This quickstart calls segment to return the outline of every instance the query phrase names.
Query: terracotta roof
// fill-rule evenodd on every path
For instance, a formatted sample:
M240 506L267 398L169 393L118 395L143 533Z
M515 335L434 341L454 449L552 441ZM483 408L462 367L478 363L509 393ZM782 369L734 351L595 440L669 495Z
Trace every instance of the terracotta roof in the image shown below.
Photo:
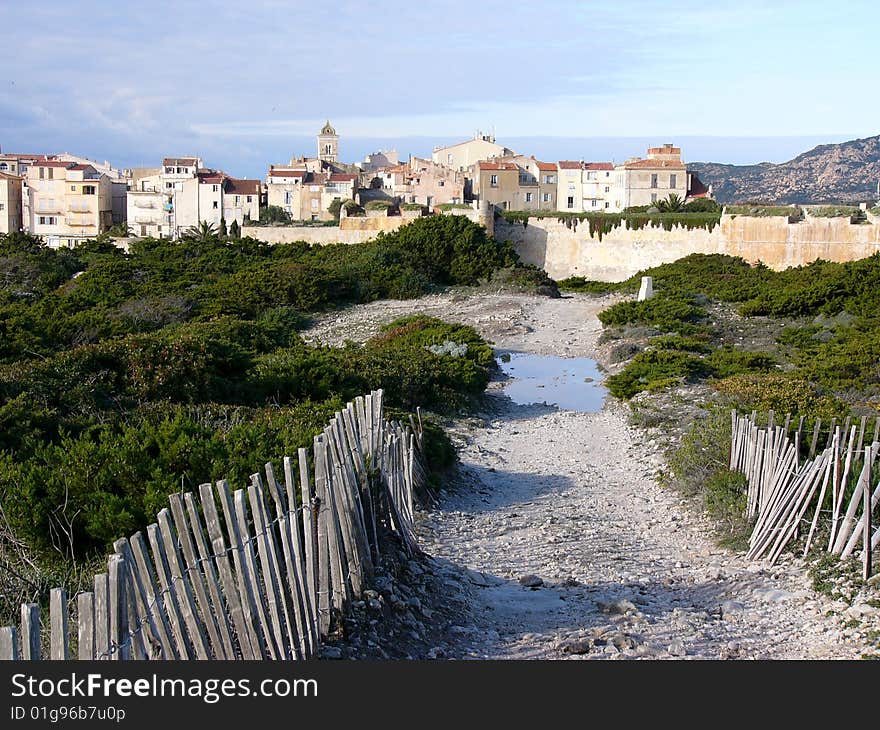
M65 168L69 169L74 167L75 163L66 161L48 160L40 160L33 166L42 167L58 167Z
M68 166L67 169L72 170L80 171L84 171L91 170L97 172L92 165L83 164L79 164L73 163Z
M581 169L583 164L582 162L578 161L567 161L563 160L558 162L558 169Z
M262 187L260 180L244 179L226 178L226 191L230 193L249 195L260 195Z
M211 171L206 173L198 173L198 179L200 183L213 184L223 183L226 178L224 174Z
M614 168L613 164L609 162L590 162L584 164L584 169L589 170L613 170Z
M0 172L0 179L13 180L21 180L23 179L19 176L14 175L2 172Z
M518 170L518 166L513 163L503 162L495 162L481 161L477 163L480 170Z
M538 169L544 171L557 171L557 163L544 162L536 160L535 161Z
M280 177L299 177L303 178L307 175L307 171L303 169L279 168L270 168L269 172L269 176Z
M622 166L627 169L639 169L666 168L685 169L685 165L680 161L649 159L642 159L626 163Z
M183 158L164 158L162 164L169 166L192 166L197 164L198 160L197 158L189 157L185 157Z

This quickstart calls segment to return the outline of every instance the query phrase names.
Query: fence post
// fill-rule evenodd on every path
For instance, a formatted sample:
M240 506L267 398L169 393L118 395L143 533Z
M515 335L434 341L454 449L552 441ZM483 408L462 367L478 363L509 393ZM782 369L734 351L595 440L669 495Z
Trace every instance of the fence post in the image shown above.
M0 661L16 661L20 658L19 654L17 629L13 626L0 627Z
M50 590L50 660L67 660L69 655L68 628L67 594L64 588L55 588Z
M112 555L109 560L108 566L109 580L109 607L111 652L110 659L117 661L130 659L131 642L129 632L126 581L126 564L121 555Z
M39 608L38 604L31 603L21 605L22 660L40 660L40 621Z
M94 660L95 653L94 593L80 593L77 597L78 652L78 660Z

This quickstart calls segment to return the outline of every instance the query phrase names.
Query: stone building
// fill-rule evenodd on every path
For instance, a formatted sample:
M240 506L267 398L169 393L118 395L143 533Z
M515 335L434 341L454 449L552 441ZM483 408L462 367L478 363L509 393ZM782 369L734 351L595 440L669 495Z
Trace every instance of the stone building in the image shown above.
M372 177L370 186L371 190L381 190L387 198L394 199L406 203L417 203L430 208L439 205L451 203L464 203L466 177L464 173L435 163L431 160L412 156L408 163L388 167L377 171Z
M241 226L247 219L258 220L262 194L262 183L258 180L236 179L224 172L203 167L201 157L170 157L163 159L161 168L133 170L127 199L128 209L128 222L135 235L162 238L177 238L189 228L206 222L219 229L224 220L228 228L235 220Z
M22 229L22 193L23 181L21 176L0 172L0 234L16 233Z
M636 158L628 160L615 168L617 189L614 200L616 211L629 207L651 205L674 194L685 200L688 193L688 175L686 167L681 158L681 149L670 144L665 144L660 147L649 148L645 159Z
M436 164L443 165L454 170L463 171L467 170L479 162L514 155L513 151L496 143L494 135L484 134L478 131L472 139L451 145L435 147L432 154L432 161Z
M57 160L41 160L33 163L28 168L22 191L22 224L25 230L43 237L47 245L54 248L63 247L73 247L108 230L112 224L112 187L110 178L105 174L99 173L93 166Z

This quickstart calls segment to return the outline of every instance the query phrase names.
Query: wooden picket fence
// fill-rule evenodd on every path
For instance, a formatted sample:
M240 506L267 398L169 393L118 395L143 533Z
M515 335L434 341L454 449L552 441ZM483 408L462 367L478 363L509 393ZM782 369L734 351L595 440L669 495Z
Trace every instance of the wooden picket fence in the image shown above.
M107 572L94 576L94 591L76 594L75 632L68 632L68 595L62 587L51 590L48 659L301 659L316 656L321 642L368 586L379 555L381 535L394 532L407 555L418 553L413 528L413 493L424 484L421 418L406 425L385 419L381 389L348 404L314 440L313 448L283 459L283 483L278 481L272 463L265 464L264 474L254 473L247 488L232 490L226 480L200 485L198 493L171 494L169 504L145 532L115 541ZM21 627L0 627L0 659L41 659L41 622L38 604L21 606ZM76 657L71 656L72 637L76 639Z
M770 411L765 426L759 425L756 413L745 416L731 411L731 445L729 469L745 475L748 483L747 518L755 521L747 555L751 559L767 559L774 564L792 539L807 530L804 557L810 551L822 516L828 521L830 530L827 552L845 558L850 557L862 542L863 578L871 577L873 551L880 545L880 528L873 531L872 514L880 500L880 483L871 491L872 483L877 482L872 468L880 450L880 416L875 420L873 439L869 445L866 441L867 417L862 417L859 425L848 418L842 427L833 419L823 439L820 419L815 422L808 449L804 436L804 419L800 418L796 429L789 414L782 424L776 423L774 411ZM825 446L817 453L822 439Z

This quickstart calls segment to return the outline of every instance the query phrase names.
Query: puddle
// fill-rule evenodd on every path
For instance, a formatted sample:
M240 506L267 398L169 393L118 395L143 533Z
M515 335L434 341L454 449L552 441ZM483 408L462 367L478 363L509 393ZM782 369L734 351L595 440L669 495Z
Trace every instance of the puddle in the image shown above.
M607 391L601 382L604 377L594 360L586 358L566 358L555 356L544 356L525 353L498 353L497 361L501 369L510 379L504 383L503 391L517 404L543 404L552 405L564 410L595 412L603 407Z

